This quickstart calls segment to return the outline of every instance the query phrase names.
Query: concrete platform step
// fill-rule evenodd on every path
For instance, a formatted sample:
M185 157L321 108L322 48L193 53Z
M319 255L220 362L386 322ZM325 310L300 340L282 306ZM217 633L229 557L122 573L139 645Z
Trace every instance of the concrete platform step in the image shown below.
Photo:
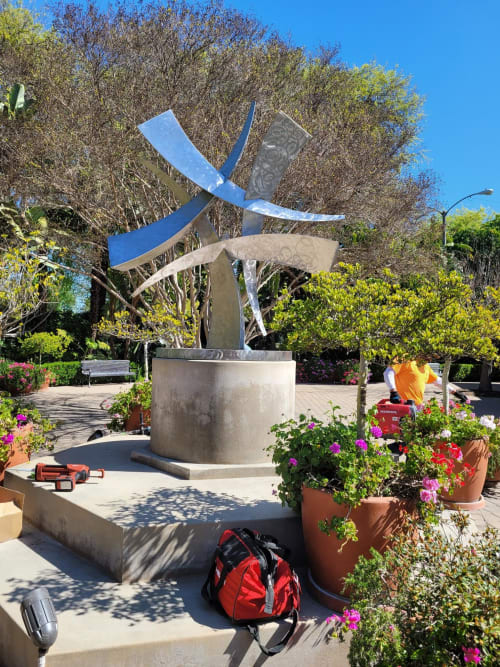
M100 439L37 459L36 463L84 463L92 469L105 468L105 479L91 479L68 493L55 492L53 483L37 483L29 480L28 464L7 470L5 485L25 493L24 516L43 531L96 563L120 582L149 581L159 577L206 572L217 540L224 528L237 526L246 527L274 535L292 550L294 566L305 562L302 532L299 518L289 508L283 508L272 492L277 483L277 477L257 477L187 480L130 460L131 451L146 445L149 439L144 436L125 436L121 434Z
M55 607L59 628L57 641L46 656L47 667L174 667L246 667L262 665L267 660L245 630L235 628L201 599L200 590L205 576L200 574L147 583L118 584L87 560L76 555L59 543L27 524L22 538L0 544L0 559L3 575L0 579L0 664L4 667L29 667L37 664L37 651L26 634L20 614L20 602L27 593L41 585L47 588ZM328 629L324 619L330 612L316 603L304 591L299 625L288 647L272 661L273 667L347 665L347 645L325 640ZM271 623L261 627L262 640L268 644L276 643L283 633L283 624Z

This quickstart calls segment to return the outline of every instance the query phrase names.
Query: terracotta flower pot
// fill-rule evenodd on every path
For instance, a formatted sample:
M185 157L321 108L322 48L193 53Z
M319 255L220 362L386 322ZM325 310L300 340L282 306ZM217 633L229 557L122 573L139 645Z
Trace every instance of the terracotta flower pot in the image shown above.
M444 503L447 508L454 509L466 509L473 510L481 508L486 504L481 494L485 481L487 472L489 449L485 439L469 440L461 448L463 455L462 461L455 461L454 468L454 473L459 473L466 469L465 463L473 467L475 471L471 477L466 473L464 480L464 486L455 487L453 494L442 492L439 497Z
M125 423L125 430L128 431L136 430L140 428L140 416L141 410L143 415L143 426L149 426L151 422L151 410L145 410L138 406L134 406L128 418Z
M404 523L404 519L415 510L415 501L391 497L373 497L363 500L360 506L352 510L350 517L356 525L358 533L358 541L348 541L339 553L342 542L333 534L327 535L319 530L318 521L335 516L345 516L347 510L346 506L335 503L330 493L321 490L303 487L302 522L305 545L309 564L308 584L313 596L330 609L341 611L349 604L349 599L340 595L344 582L344 577L353 570L360 556L369 557L371 547L383 552L388 547L390 535L400 531Z
M27 437L33 428L33 424L27 424L15 429L13 433L15 437L14 441L11 445L11 452L7 462L0 462L0 484L3 484L6 469L13 466L28 462L30 460L30 456L26 451Z

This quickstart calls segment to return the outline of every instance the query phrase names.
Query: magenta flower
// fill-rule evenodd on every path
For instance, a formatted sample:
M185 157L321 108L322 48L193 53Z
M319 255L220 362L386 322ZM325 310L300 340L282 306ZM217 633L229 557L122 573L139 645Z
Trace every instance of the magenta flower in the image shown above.
M425 476L422 481L422 484L426 490L435 491L439 490L440 484L438 480L436 479L429 479L428 476Z
M13 442L14 438L14 435L11 433L7 433L9 434L4 435L0 438L4 444L5 445L7 445Z
M343 617L342 617L344 624L346 624L349 629L354 630L359 629L357 624L361 618L359 612L354 609L348 610L347 608L343 613Z
M325 622L328 624L336 621L337 617L333 614L334 615L328 616L325 620Z
M355 441L356 446L365 451L367 450L367 445L366 441L362 439L359 439Z
M383 454L383 452L379 450L377 450L376 453L377 455L382 456Z
M293 466L297 466L298 464L298 460L292 457L289 460L289 465Z
M19 422L27 421L27 417L23 414L19 413L21 414L16 415L15 419Z
M310 422L312 423L308 424L307 428L312 430L313 429L314 429L316 424L314 422Z
M481 662L480 648L475 647L467 648L462 645L462 649L464 654L464 662L472 662L477 664Z
M370 430L373 436L377 438L378 438L382 437L383 433L382 429L378 426L374 425L376 426L372 426Z
M331 444L329 448L330 451L335 454L339 453L341 448L339 444L335 442Z
M437 496L436 491L425 489L421 489L420 492L420 498L422 501L427 503L430 502L436 503L437 501Z

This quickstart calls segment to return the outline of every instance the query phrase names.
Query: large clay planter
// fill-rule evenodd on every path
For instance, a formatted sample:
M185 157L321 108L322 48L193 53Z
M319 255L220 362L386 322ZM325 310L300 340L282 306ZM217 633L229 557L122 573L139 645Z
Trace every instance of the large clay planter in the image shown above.
M344 583L344 577L353 570L360 556L369 557L371 547L383 552L387 548L390 536L398 532L404 524L404 519L416 509L413 501L390 497L377 498L373 497L363 500L360 506L352 511L350 517L356 525L358 533L358 541L348 541L339 553L341 543L334 534L327 535L319 530L318 522L333 516L346 516L347 508L334 502L330 493L321 490L303 487L302 520L304 539L309 564L308 585L314 597L330 609L341 611L349 604L349 599L340 594Z
M27 435L32 431L33 425L31 424L27 424L15 429L14 434L15 438L13 443L11 445L11 452L9 458L6 462L0 462L0 484L3 484L6 469L13 466L28 462L31 456L26 451L26 447Z
M475 510L484 507L485 503L484 499L481 494L483 489L486 478L488 462L489 449L485 440L481 439L467 441L461 448L463 455L462 461L455 461L454 472L459 473L464 470L464 462L475 468L475 472L471 477L466 473L464 486L455 487L453 494L446 493L442 493L438 496L444 503L447 508L454 509L462 509Z
M143 409L139 406L134 406L125 424L125 430L127 431L138 430L140 427L140 416L141 410L143 415L143 426L149 426L151 423L151 410L147 410Z

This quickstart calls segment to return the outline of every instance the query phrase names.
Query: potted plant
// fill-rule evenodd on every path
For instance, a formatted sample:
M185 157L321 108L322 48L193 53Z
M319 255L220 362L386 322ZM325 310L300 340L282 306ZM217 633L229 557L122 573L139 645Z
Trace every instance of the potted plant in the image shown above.
M428 528L416 532L411 536L400 534L384 554L372 553L372 559L361 558L353 573L347 577L352 599L352 607L342 619L329 618L335 637L350 631L349 664L354 667L374 667L378 665L409 667L432 665L460 666L469 663L489 667L498 666L498 647L500 643L500 611L498 585L499 570L498 551L498 532L489 527L471 540L467 516L457 512L450 515L453 525L446 531Z
M141 413L142 415L142 426L150 425L151 413L152 380L143 380L134 383L127 391L121 392L115 395L111 403L106 406L108 413L111 418L111 422L107 424L111 431L125 431L136 430L141 424Z
M434 461L442 468L454 474L460 473L463 477L454 488L450 487L447 492L443 487L440 496L447 506L451 508L478 509L485 505L481 494L486 477L490 449L490 438L496 427L495 421L488 417L477 417L472 411L470 404L461 405L450 402L449 415L436 399L432 399L425 404L422 410L418 411L414 420L404 419L402 426L402 437L410 452L421 447L434 448Z
M30 363L20 362L11 362L4 360L0 360L0 388L5 390L14 395L25 394L31 393L49 385L49 383L55 381L55 375L41 366L36 366Z
M358 438L358 425L338 415L338 408L334 407L328 423L301 415L298 421L292 419L270 428L277 440L268 448L281 478L277 491L282 503L301 513L305 544L309 563L309 584L314 595L323 603L333 609L342 609L349 601L340 595L344 578L354 567L360 555L368 556L372 547L382 551L387 547L391 535L403 526L405 517L417 510L425 520L433 520L438 506L437 492L441 487L451 488L466 476L443 468L434 459L434 448L426 445L405 449L405 457L394 457L380 438L382 433L377 424L366 430L363 438Z
M50 450L54 446L47 442L46 434L56 426L48 420L44 418L36 408L28 404L22 403L18 400L2 395L0 399L0 482L2 482L6 468L28 461L32 453L45 447Z

